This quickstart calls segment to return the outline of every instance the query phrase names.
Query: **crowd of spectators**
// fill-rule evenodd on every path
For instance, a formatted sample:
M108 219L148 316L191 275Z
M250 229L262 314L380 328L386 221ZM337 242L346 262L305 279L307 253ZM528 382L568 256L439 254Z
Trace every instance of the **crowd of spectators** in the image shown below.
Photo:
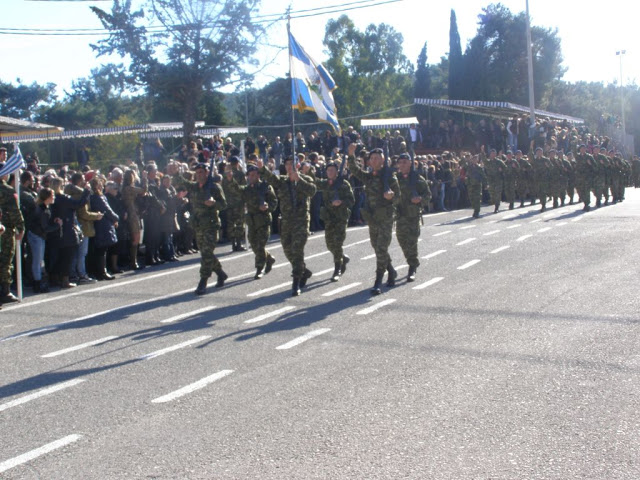
M191 207L187 193L183 188L174 188L171 177L165 174L167 162L180 163L180 175L190 176L199 162L214 164L215 181L220 181L234 156L250 160L260 156L271 171L282 170L284 158L296 152L302 172L321 178L325 176L325 164L332 160L341 160L349 144L359 143L363 152L382 147L391 162L402 153L409 152L416 161L416 168L431 183L432 200L424 212L451 210L468 206L465 178L464 154L453 153L495 149L501 154L520 150L526 155L533 146L568 153L584 143L589 147L606 145L611 141L560 121L538 120L535 129L528 129L528 119L523 117L502 121L482 119L475 126L469 122L462 128L453 120L439 122L437 129L415 124L405 131L367 131L362 134L350 126L338 137L328 130L307 135L287 133L282 141L279 135L270 140L260 134L255 141L249 135L240 141L216 136L191 142L169 157L157 161L144 158L149 149L142 146L126 162L111 164L105 172L94 170L88 162L76 171L67 169L41 171L37 157L27 156L27 170L21 174L21 207L27 230L24 241L24 277L35 292L46 292L51 284L66 288L102 280L111 280L125 269L136 270L178 260L181 256L196 253L197 247L190 223ZM353 226L365 224L361 212L366 200L362 184L350 175L347 167L343 175L352 185L356 200L349 223ZM322 194L316 194L311 205L311 232L323 230L320 214L322 206ZM225 214L223 210L220 243L227 243ZM165 152L159 139L155 144L155 152ZM278 210L271 231L278 233Z

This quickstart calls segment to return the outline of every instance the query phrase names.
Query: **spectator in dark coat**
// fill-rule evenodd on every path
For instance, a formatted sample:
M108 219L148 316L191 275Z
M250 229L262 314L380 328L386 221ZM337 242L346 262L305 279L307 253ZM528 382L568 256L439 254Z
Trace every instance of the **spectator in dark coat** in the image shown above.
M103 217L94 223L95 231L95 236L93 239L93 245L94 257L97 261L96 270L97 271L96 278L99 280L113 280L115 277L109 274L106 269L106 254L109 247L116 245L118 240L116 230L118 225L119 217L110 207L108 201L103 192L103 184L101 178L93 177L90 182L92 193L90 200L90 207L91 211L103 213Z

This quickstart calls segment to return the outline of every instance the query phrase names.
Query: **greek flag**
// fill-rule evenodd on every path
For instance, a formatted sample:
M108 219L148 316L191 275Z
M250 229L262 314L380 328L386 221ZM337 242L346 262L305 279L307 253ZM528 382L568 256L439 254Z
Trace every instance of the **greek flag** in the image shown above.
M328 72L322 65L315 62L305 51L289 32L291 74L292 86L292 107L297 108L300 112L307 111L315 111L320 121L330 124L339 136L341 131L336 112L332 91L337 88L334 81Z
M14 152L12 156L6 161L4 166L0 170L0 176L10 175L19 169L27 168L19 148L18 144L14 144Z

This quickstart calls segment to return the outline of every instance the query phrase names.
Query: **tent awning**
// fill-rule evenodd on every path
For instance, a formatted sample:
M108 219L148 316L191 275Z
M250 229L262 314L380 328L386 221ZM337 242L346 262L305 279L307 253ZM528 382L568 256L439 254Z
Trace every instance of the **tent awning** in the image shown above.
M470 100L453 100L433 99L415 98L415 104L428 106L452 111L456 111L471 114L487 116L497 118L509 118L517 114L530 113L529 107L507 102L476 101ZM536 109L535 112L537 116L564 121L575 124L581 124L585 123L583 119L566 115L550 112L544 110Z
M405 117L403 118L396 118L374 119L365 119L361 120L361 131L367 130L386 129L408 128L412 124L419 124L417 117Z
M62 132L64 129L60 127L12 118L10 117L0 116L0 141L4 142L17 141L25 135L42 135L47 133Z

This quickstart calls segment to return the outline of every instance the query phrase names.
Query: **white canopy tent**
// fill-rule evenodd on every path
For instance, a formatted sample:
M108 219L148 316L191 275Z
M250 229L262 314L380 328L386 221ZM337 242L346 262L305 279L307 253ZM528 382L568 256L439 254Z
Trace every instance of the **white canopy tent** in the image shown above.
M415 117L405 117L401 118L394 118L372 119L365 119L361 120L361 131L370 130L378 130L382 129L387 130L392 130L402 128L409 128L410 125L414 124L418 125L418 119Z

